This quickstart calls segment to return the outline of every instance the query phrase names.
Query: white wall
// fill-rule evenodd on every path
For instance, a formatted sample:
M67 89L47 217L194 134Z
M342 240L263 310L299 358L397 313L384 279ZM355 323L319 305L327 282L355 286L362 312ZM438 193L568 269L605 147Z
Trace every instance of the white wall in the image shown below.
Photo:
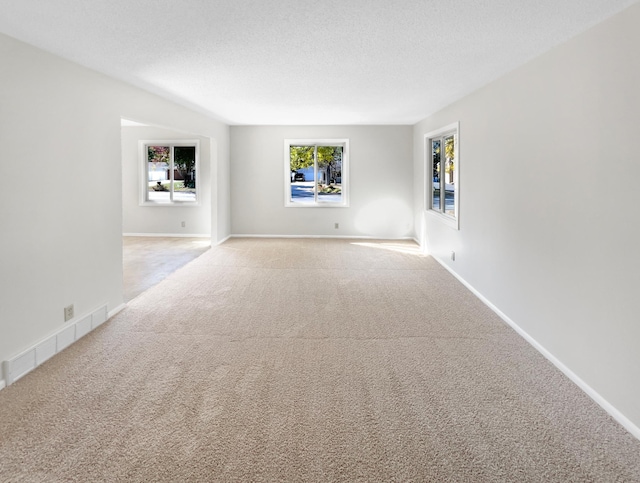
M635 6L423 121L414 127L414 153L416 230L428 250L458 274L634 424L640 426L640 213L640 56L640 6ZM423 134L455 121L460 121L460 231L453 230L423 212L424 151ZM451 250L456 252L456 262L449 260Z
M205 137L164 128L148 126L123 126L122 131L123 194L123 233L131 234L210 235L211 229L211 194L212 184L210 139ZM178 140L180 139L197 139L199 143L199 168L197 174L199 181L198 204L183 206L140 206L141 175L139 147L139 140ZM181 227L184 220L186 227Z
M16 354L64 326L63 306L74 303L76 316L80 316L106 303L111 311L122 304L122 220L121 117L156 125L169 126L215 139L214 163L216 176L212 203L213 241L228 236L229 225L228 170L228 126L150 94L84 68L0 34L0 142L5 167L0 202L0 362Z
M232 234L355 236L398 238L413 235L412 204L412 128L408 126L305 126L293 127L271 126L232 126L231 131L231 163ZM349 168L349 190L350 206L346 208L284 208L284 139L292 139L313 138L348 138L350 145ZM334 223L339 223L340 229L334 229Z

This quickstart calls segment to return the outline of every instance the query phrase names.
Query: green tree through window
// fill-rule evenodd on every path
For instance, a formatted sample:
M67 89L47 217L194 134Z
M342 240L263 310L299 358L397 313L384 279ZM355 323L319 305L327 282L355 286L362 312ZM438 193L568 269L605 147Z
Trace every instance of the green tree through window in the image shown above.
M144 204L189 203L197 202L197 171L198 157L197 142L141 142L145 155L146 174L144 182L144 195L142 200Z
M319 144L289 142L286 146L288 153L288 163L287 170L289 174L287 194L287 205L307 205L332 204L341 206L346 204L345 192L346 188L343 170L346 160L346 142L342 139L340 143L317 143Z

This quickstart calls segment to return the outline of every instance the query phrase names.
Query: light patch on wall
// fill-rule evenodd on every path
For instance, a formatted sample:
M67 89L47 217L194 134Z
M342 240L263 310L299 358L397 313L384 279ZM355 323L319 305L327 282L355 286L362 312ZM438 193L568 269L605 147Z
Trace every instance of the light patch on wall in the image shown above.
M357 213L354 225L358 231L370 236L385 238L397 238L409 236L411 231L412 221L412 210L409 205L399 199L387 198L374 201L368 204Z

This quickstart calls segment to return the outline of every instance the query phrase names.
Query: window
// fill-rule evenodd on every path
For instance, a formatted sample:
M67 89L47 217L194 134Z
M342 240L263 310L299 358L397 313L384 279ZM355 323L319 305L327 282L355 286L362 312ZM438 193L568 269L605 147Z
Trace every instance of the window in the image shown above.
M459 123L455 123L425 135L425 206L426 210L439 216L442 221L455 228L459 228L459 174L460 168L458 138Z
M142 162L142 177L141 203L149 205L184 204L194 204L198 202L198 189L197 172L199 164L199 142L195 141L140 141L140 147Z
M285 140L284 146L285 176L285 206L292 207L343 207L348 206L348 139L332 139L330 140Z

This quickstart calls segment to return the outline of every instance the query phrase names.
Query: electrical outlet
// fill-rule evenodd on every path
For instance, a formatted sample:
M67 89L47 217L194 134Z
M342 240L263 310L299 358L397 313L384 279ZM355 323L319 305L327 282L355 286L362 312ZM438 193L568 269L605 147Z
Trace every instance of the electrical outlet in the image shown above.
M335 223L334 226L335 229L339 229L339 223Z
M182 228L186 227L186 222L184 221L181 222L181 227L184 227Z
M64 318L65 322L70 320L74 318L74 305L72 304L64 308Z

